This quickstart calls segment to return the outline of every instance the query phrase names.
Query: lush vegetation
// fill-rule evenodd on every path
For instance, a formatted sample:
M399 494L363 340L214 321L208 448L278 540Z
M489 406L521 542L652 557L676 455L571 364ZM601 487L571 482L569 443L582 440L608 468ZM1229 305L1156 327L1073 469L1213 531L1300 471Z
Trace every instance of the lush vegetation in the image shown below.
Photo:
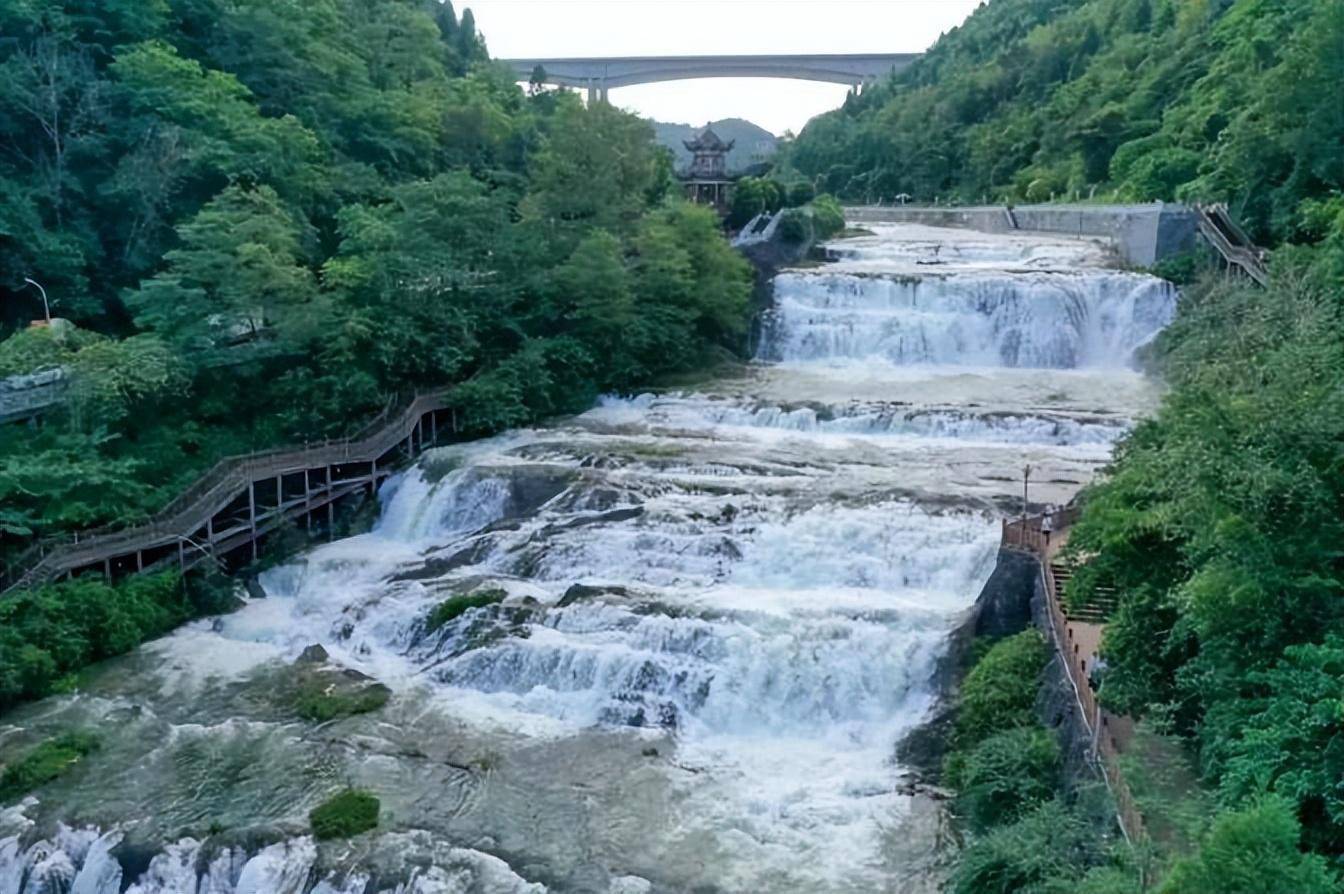
M1340 324L1344 282L1344 214L1340 209L1336 235L1315 250L1283 249L1275 254L1272 286L1266 291L1208 278L1188 288L1181 316L1159 342L1154 359L1173 386L1157 417L1141 425L1121 447L1109 476L1092 489L1070 546L1090 556L1069 596L1084 599L1092 587L1109 583L1122 595L1106 632L1102 649L1109 664L1101 685L1101 698L1116 710L1146 718L1185 741L1221 805L1273 837L1283 811L1262 799L1273 795L1289 805L1303 845L1339 862L1344 854L1344 652L1344 516L1344 338ZM1218 847L1217 826L1208 847Z
M469 18L434 0L323 0L278 6L270 0L27 0L0 5L0 312L0 372L6 376L61 366L71 382L65 405L36 428L0 427L0 558L14 555L36 539L94 525L142 520L220 455L344 433L382 409L391 397L419 387L451 387L463 433L481 433L582 407L602 390L632 388L741 346L750 273L724 242L712 213L676 202L668 156L654 145L649 124L603 104L587 110L571 93L526 94L490 62ZM40 293L24 277L44 285L55 316L71 324L26 328L43 314Z
M371 830L377 826L381 803L373 794L357 789L346 789L330 798L309 813L310 824L315 838L319 840L350 837Z
M88 755L98 749L99 741L95 735L82 732L71 732L46 740L0 771L0 805L13 803L38 787L59 777Z
M1299 211L1302 200L1344 187L1344 107L1337 94L1344 77L1344 6L1334 0L992 0L943 38L914 66L887 82L850 97L843 109L812 120L788 152L791 165L826 189L850 200L891 200L904 192L918 201L1009 201L1092 196L1141 201L1179 198L1226 201L1258 238L1313 237Z
M943 767L942 782L956 792L955 813L973 835L954 869L949 889L957 894L1006 894L1091 891L1095 894L1119 894L1137 891L1137 874L1105 829L1112 819L1105 799L1099 792L1066 785L1060 771L1060 753L1053 732L1040 726L1034 708L1050 651L1039 631L1032 629L993 643L971 669L962 684L956 720Z
M508 594L504 590L491 588L472 593L455 595L435 605L426 617L425 626L427 631L434 632L471 609L497 604Z
M113 586L91 576L54 584L0 600L0 711L20 700L38 697L71 683L71 674L90 663L125 653L146 639L160 635L198 614L221 611L229 605L230 593L215 582L193 578L185 582L174 572L131 577Z
M1165 271L1188 283L1177 320L1145 358L1171 387L1159 413L1122 443L1107 477L1091 489L1070 544L1088 562L1072 583L1069 598L1085 600L1096 585L1116 587L1121 602L1106 631L1102 701L1175 737L1196 761L1221 813L1205 820L1197 853L1156 858L1169 890L1270 890L1270 878L1308 892L1338 886L1344 862L1344 580L1344 157L1344 5L1334 0L992 0L906 71L812 122L789 150L785 176L802 176L845 198L966 202L1077 199L1225 201L1254 237L1273 248L1269 289L1229 280L1190 257L1171 262ZM965 719L948 764L949 777L963 787L962 810L980 831L962 866L966 890L999 890L1012 854L1048 847L1049 808L1003 811L1015 790L1036 798L1049 764L1019 729ZM985 697L973 673L966 702ZM1024 891L1045 884L1015 876ZM1257 876L1248 863L1275 867Z

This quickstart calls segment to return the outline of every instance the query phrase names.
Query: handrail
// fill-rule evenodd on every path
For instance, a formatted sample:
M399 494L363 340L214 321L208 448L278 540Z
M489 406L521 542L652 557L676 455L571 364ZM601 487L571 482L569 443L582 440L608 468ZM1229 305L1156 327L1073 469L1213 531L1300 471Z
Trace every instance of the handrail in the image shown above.
M128 527L108 526L82 531L57 541L47 540L34 545L11 564L1 595L42 582L53 569L107 558L135 543L152 544L167 538L179 538L199 528L215 512L218 501L254 482L286 472L345 462L365 462L375 460L410 435L424 414L449 408L445 391L417 393L401 412L389 420L393 405L391 400L382 412L350 438L327 439L320 443L278 448L225 457L143 523Z
M1261 286L1268 286L1268 274L1263 263L1263 251L1255 246L1232 218L1223 204L1216 203L1209 205L1195 204L1196 219L1201 232L1209 243L1224 259L1229 265L1237 267Z
M1104 782L1116 805L1116 815L1121 832L1130 844L1146 835L1142 814L1118 764L1120 753L1118 746L1106 732L1112 721L1126 720L1112 715L1101 706L1089 683L1070 653L1066 640L1072 640L1072 633L1059 596L1058 587L1047 553L1047 545L1041 527L1044 516L1031 516L1002 522L1002 544L1004 548L1026 550L1037 557L1052 641L1061 660L1084 726L1093 743L1088 753L1100 770ZM1072 504L1054 513L1054 531L1061 531L1076 522L1081 513L1081 506Z

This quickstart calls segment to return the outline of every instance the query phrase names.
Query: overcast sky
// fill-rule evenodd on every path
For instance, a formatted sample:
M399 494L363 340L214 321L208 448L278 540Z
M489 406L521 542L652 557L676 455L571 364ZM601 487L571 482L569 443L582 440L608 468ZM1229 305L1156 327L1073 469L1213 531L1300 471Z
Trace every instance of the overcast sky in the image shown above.
M926 49L941 33L960 23L980 4L980 0L454 0L458 12L469 6L493 56L501 58L584 56L886 52L917 52ZM610 91L611 102L657 120L698 124L727 117L745 117L776 133L799 130L810 117L841 104L847 88L842 85L775 79L706 79L631 86Z

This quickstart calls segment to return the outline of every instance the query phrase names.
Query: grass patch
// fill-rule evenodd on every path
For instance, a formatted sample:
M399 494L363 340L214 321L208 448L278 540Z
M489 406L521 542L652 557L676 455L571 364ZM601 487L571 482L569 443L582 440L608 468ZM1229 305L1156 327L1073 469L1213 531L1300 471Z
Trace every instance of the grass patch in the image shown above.
M380 804L378 798L368 792L356 789L346 789L321 804L310 812L309 819L314 836L319 840L350 837L372 829L377 826Z
M85 757L99 748L99 741L95 735L73 731L42 742L17 762L5 767L0 776L0 803L15 801L37 788L59 777Z
M371 712L384 706L390 698L390 690L384 686L375 684L362 687L355 691L343 691L320 680L309 680L302 684L293 704L298 715L308 720L321 723L338 718Z
M426 620L427 631L433 632L460 616L470 609L483 607L501 602L507 595L506 591L499 589L487 589L475 593L454 595L440 603L431 610Z

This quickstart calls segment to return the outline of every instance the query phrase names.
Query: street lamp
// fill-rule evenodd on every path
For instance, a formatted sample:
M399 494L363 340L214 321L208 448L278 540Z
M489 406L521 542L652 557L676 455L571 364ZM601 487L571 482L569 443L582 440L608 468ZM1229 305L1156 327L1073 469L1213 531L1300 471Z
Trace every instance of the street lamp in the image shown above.
M1029 501L1028 496L1029 478L1032 470L1031 464L1024 465L1023 488L1023 493L1022 516L1024 523L1027 517Z
M33 285L38 289L42 296L44 307L44 314L48 326L51 322L51 318L47 296L44 288L38 283L30 278L25 277L23 282Z

